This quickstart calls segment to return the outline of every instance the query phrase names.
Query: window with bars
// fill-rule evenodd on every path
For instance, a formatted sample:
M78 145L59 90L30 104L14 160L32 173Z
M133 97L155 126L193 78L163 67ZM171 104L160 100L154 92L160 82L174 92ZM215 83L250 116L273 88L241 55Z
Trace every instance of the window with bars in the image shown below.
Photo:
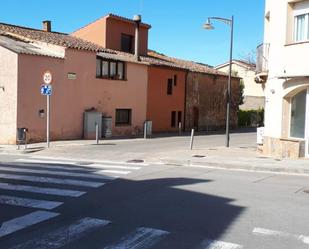
M116 126L127 125L131 125L132 111L132 109L116 109L116 115L115 124Z
M107 60L99 57L97 57L96 64L96 77L99 78L111 79L118 80L125 80L125 63L120 61Z

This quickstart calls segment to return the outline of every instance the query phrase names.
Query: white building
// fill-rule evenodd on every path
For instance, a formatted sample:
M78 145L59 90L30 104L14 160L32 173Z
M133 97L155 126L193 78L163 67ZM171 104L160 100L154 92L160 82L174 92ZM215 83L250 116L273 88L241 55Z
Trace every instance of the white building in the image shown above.
M265 104L265 100L263 88L262 84L256 84L255 79L255 73L256 65L251 63L246 62L241 60L232 60L232 69L233 73L237 73L238 77L242 78L244 85L244 90L243 94L244 98L244 103L238 107L242 110L253 110L264 109ZM216 66L215 69L228 73L229 71L229 62Z
M265 95L266 99L265 110L265 127L263 151L267 154L275 156L296 158L309 156L308 144L309 132L309 28L309 0L266 0L264 43L258 47L257 72L257 82L265 84Z

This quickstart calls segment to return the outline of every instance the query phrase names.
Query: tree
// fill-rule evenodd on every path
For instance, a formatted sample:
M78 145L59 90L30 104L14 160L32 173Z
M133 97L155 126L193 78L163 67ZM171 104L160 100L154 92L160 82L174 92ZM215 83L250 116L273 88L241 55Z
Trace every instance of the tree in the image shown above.
M239 100L238 105L240 105L244 104L244 89L245 87L243 79L240 80L239 93Z

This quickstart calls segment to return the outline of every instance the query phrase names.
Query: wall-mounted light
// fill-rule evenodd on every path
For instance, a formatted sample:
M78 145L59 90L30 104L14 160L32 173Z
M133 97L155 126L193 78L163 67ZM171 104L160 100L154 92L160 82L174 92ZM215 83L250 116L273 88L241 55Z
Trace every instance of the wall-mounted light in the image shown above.
M274 91L276 90L272 89L269 91L273 94L276 92Z
M2 91L5 91L5 87L4 86L0 86L0 89L2 89Z

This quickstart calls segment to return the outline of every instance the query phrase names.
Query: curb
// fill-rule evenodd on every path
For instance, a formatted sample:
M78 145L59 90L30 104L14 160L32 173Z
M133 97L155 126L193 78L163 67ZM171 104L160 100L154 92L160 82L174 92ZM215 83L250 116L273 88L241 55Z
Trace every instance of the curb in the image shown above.
M189 160L185 162L184 161L174 160L168 160L162 159L160 164L168 165L184 167L195 167L206 168L223 169L227 170L248 171L265 173L286 174L290 174L308 176L309 178L309 166L308 169L291 168L281 167L276 167L254 166L244 166L239 164L235 164L226 162L222 163L212 162L193 162Z

